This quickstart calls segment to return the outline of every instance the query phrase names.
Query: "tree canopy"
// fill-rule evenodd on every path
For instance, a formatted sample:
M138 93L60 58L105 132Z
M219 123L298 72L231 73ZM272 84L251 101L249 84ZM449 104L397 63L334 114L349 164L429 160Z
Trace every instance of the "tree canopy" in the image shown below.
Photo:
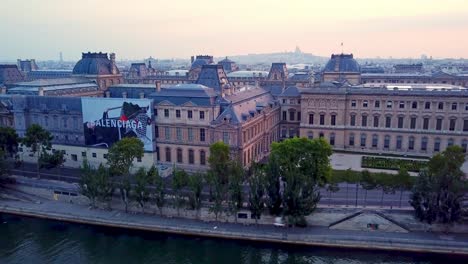
M18 145L18 144L20 140L16 132L13 128L7 127L0 127L0 149L4 151L7 154L11 154L9 155L16 153Z
M133 137L126 137L112 145L108 152L108 164L112 171L116 175L128 175L131 167L132 167L134 159L142 158L144 154L144 145L142 141L137 138Z
M415 208L416 217L422 221L430 223L452 223L458 221L462 214L462 200L467 188L467 182L460 167L463 165L465 158L462 148L458 146L450 146L444 152L434 155L429 162L427 170L422 170L413 188L410 204Z
M278 210L278 199L281 199L281 203L283 214L288 217L290 224L297 225L305 225L305 216L312 213L320 199L319 186L325 185L329 180L331 176L331 169L329 157L332 153L332 147L322 138L312 140L305 138L293 138L280 142L274 142L266 171L268 183L272 185L267 187L269 199L269 206L273 211ZM280 176L279 180L274 179L278 176Z

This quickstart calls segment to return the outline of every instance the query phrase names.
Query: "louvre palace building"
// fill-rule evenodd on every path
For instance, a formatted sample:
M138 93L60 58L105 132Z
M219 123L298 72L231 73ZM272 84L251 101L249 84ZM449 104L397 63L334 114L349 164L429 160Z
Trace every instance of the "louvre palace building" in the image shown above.
M190 171L204 170L208 167L209 145L221 140L230 146L231 154L247 167L268 157L271 143L292 137L325 138L336 150L377 154L387 154L429 157L451 145L460 145L466 153L468 141L468 78L439 73L417 79L395 81L394 74L362 74L360 66L351 54L334 54L318 75L308 71L289 73L285 63L273 63L269 72L239 70L233 61L226 59L217 64L210 55L193 57L191 70L160 72L143 63L134 64L126 74L121 74L114 63L115 55L108 56L104 53L83 53L83 58L76 65L72 75L65 80L57 79L23 81L11 66L1 66L17 79L0 84L0 125L14 127L22 137L29 125L37 123L54 135L54 148L66 151L66 166L79 167L84 158L95 165L106 162L107 149L114 142L125 136L137 136L145 141L145 157L136 162L136 167L157 164L170 166L175 165ZM20 152L21 159L34 161L27 149L21 147Z

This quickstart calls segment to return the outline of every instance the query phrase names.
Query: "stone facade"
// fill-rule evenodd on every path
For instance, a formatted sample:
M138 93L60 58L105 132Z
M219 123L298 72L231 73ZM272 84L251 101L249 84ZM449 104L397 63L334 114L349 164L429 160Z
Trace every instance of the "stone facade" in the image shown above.
M437 152L443 151L447 146L456 144L462 146L466 152L468 141L468 90L436 91L421 88L417 89L400 91L386 88L345 87L332 90L316 88L304 91L301 95L301 109L302 117L300 125L300 136L311 138L318 137L325 137L335 149L376 153L392 153L396 154L430 156Z

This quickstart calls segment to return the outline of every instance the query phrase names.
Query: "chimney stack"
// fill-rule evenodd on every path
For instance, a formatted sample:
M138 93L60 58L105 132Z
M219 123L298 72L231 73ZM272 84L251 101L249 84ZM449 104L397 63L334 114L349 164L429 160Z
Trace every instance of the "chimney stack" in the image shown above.
M161 81L156 81L155 83L157 93L158 92L162 91L161 90Z

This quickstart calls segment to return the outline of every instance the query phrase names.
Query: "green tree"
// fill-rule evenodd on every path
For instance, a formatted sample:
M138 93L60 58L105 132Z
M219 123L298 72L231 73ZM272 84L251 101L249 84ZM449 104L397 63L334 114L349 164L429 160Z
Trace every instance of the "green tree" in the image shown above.
M411 177L407 170L403 165L402 168L401 166L397 175L395 175L396 187L400 192L399 205L400 208L402 204L402 200L403 192L411 188L412 182Z
M4 151L0 149L0 178L1 178L8 173L9 169L5 160L5 156Z
M107 168L101 163L98 167L97 172L96 170L95 177L97 178L98 192L98 201L107 203L107 207L111 209L111 203L114 192L114 186L111 180L110 172L111 171Z
M123 204L124 203L125 207L125 211L127 214L128 210L128 206L130 202L131 196L131 191L132 189L129 177L127 176L123 176L125 177L122 177L118 185L118 186Z
M235 222L237 222L237 217L238 213L242 207L243 201L242 182L243 184L244 176L245 172L240 163L235 160L231 162L229 175L228 196L228 204L229 212L235 216Z
M0 150L3 150L4 154L6 154L10 156L10 157L17 152L18 146L18 144L20 140L16 132L13 128L7 127L0 127Z
M298 168L294 167L286 171L285 180L286 178L286 184L283 203L284 213L288 218L288 223L292 225L302 226L306 226L305 216L311 214L315 209L321 197L317 184L306 183L311 180Z
M282 211L282 205L281 182L281 177L280 170L278 162L274 160L274 157L271 157L271 159L265 167L265 171L266 191L267 196L266 203L269 210L270 214L277 216L281 215Z
M135 184L133 189L133 193L135 197L135 199L142 209L142 212L144 212L144 208L145 204L149 201L150 197L150 192L149 185L151 182L151 175L147 173L145 169L141 168L136 172L135 177Z
M174 165L172 184L172 186L175 198L175 205L177 209L177 214L180 215L180 208L184 206L186 200L185 199L184 190L186 186L187 188L188 182L188 174L183 170L177 169Z
M131 167L133 166L133 162L135 159L142 158L144 154L144 145L142 141L137 138L133 137L126 137L115 143L112 146L108 151L108 156L107 158L109 167L111 171L112 175L121 177L118 186L121 194L121 198L125 205L125 211L128 212L128 205L130 201L131 186L129 177Z
M361 173L361 179L360 183L361 187L365 190L364 205L365 207L367 203L367 193L368 191L376 188L377 186L377 182L368 170L363 170Z
M151 181L151 183L153 186L151 197L157 207L159 211L160 215L162 215L162 211L163 207L165 204L165 190L164 181L162 177L160 175L157 168L153 165L148 171L148 176Z
M330 145L323 138L311 140L306 138L293 138L278 142L272 143L272 150L269 162L277 162L280 174L285 183L283 199L283 205L284 215L288 216L290 223L296 225L300 225L305 224L305 216L313 212L320 198L319 187L325 185L329 180L331 176L331 168L329 158L332 152Z
M80 169L81 171L81 175L79 183L79 187L80 193L89 199L91 203L92 207L96 207L96 202L99 195L98 184L97 178L95 176L95 170L91 166L86 160L83 160L83 161L82 165Z
M41 154L45 151L51 149L51 141L54 139L50 132L44 129L40 125L34 124L27 128L25 136L22 140L23 144L30 149L33 155L37 155L37 174L40 178L39 168L40 170L40 162Z
M255 164L252 168L252 172L248 180L249 184L249 208L254 219L256 224L258 223L258 219L260 219L262 213L265 206L265 176L259 168Z
M79 184L80 188L80 193L85 196L90 200L92 206L96 208L96 202L107 202L109 208L110 208L110 204L114 190L113 185L110 179L109 169L107 169L104 165L100 164L97 170L91 166L87 160L84 160L81 167L81 176Z
M190 208L197 211L197 218L198 216L200 208L201 210L202 202L202 198L203 180L204 176L200 173L196 173L189 176L188 181L189 191L190 189L189 202Z
M435 155L430 159L427 170L422 170L413 188L410 203L414 207L416 216L420 221L424 221L430 224L435 222L439 223L450 224L459 220L462 215L462 200L466 191L467 181L464 177L461 167L463 165L465 158L462 148L458 146L450 146L443 152Z
M225 201L227 188L226 189L226 185L222 183L220 178L216 177L211 177L212 183L212 203L210 207L210 212L214 213L215 215L215 219L217 220L220 214L223 210L223 202Z
M223 208L223 203L225 200L228 187L230 168L230 150L228 145L220 141L215 143L210 146L210 155L208 159L209 164L210 168L207 174L207 178L210 189L210 197L212 201L212 204L210 208L210 211L215 214L216 221Z
M144 145L142 141L137 138L133 137L126 137L115 143L112 146L108 151L108 156L107 158L109 167L112 171L114 175L128 175L135 159L142 158L144 154Z
M60 167L64 164L66 160L64 156L66 152L62 150L58 150L46 151L44 148L39 158L39 167L42 168L50 169Z
M228 145L221 141L215 143L210 146L210 155L208 159L210 170L213 174L215 176L220 180L221 184L227 184L228 182L229 171L230 157L229 153L230 153Z

